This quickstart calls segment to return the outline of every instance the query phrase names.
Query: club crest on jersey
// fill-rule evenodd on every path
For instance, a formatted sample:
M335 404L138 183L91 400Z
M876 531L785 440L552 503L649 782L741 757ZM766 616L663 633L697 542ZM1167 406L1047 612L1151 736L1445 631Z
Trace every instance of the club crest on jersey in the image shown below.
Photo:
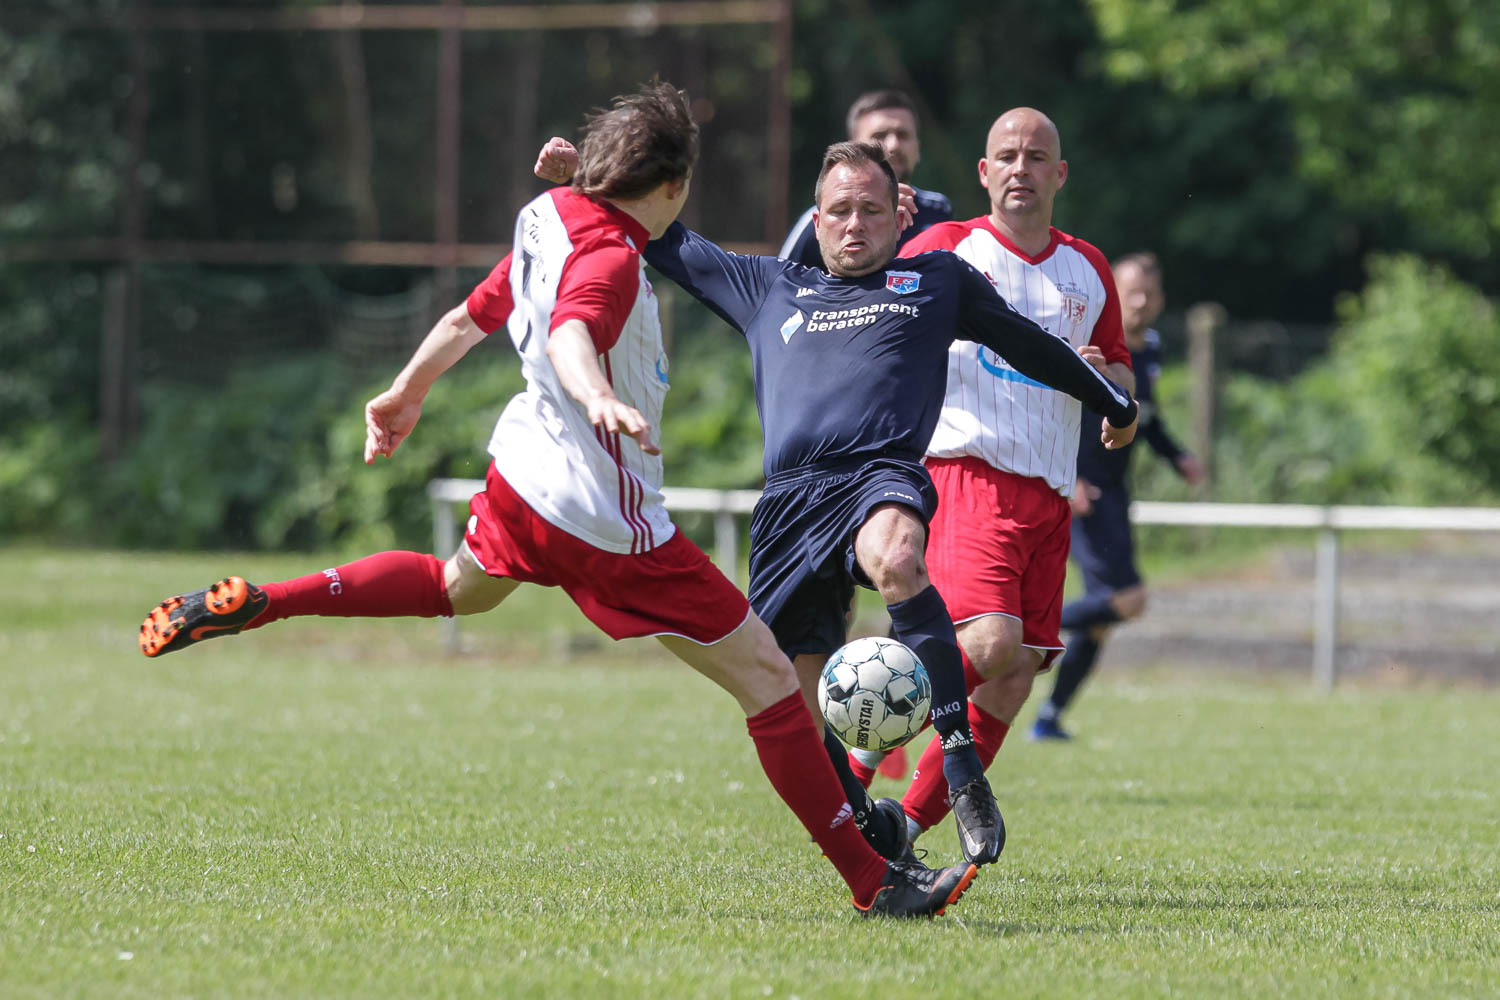
M898 271L886 271L886 289L902 295L908 294L918 290L920 283L921 276L918 272Z
M1062 297L1062 309L1065 320L1076 327L1084 322L1088 307L1088 298L1078 293L1065 293Z

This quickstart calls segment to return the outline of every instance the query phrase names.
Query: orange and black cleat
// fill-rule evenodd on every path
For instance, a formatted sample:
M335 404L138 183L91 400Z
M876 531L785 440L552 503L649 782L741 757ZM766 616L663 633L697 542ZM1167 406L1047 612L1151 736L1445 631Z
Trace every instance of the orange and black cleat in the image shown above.
M229 577L205 589L168 599L156 607L145 620L140 629L139 644L144 656L153 657L184 648L209 638L238 633L265 609L269 600L261 589L239 577Z
M963 895L977 874L977 866L971 863L931 870L920 864L888 862L886 875L872 902L867 906L854 905L864 916L917 917L941 915Z

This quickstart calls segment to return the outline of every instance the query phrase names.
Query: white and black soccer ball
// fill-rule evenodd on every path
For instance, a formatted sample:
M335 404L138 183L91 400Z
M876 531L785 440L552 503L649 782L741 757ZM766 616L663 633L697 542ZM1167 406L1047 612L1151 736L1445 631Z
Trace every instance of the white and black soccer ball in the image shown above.
M901 643L881 636L856 639L836 651L826 662L818 683L818 703L824 719L844 743L854 748L884 751L903 745L924 726L930 714L932 691L927 671L913 651Z

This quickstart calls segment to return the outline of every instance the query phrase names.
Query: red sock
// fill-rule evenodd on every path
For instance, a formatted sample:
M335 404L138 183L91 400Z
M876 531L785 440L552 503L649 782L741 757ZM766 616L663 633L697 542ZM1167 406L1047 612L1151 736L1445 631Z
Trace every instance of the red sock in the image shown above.
M878 890L886 870L886 862L868 845L853 823L853 814L802 695L796 692L747 719L747 726L763 767L774 788L805 827L850 888L858 905L869 905Z
M965 677L966 689L966 694L971 695L984 679L975 668L967 653L960 647L960 654Z
M920 758L910 786L902 801L903 810L924 829L930 829L946 816L951 806L947 784L942 768L943 756L939 739L934 737ZM970 701L968 708L968 717L975 740L975 749L984 768L989 768L1010 729L1008 723L984 711Z
M262 585L269 600L268 608L245 628L255 628L285 618L303 616L349 617L427 617L452 616L453 612L443 581L443 562L432 555L403 551L388 551L369 556L352 563L295 579Z
M869 767L850 753L848 758L850 767L853 773L862 786L868 790L876 773L876 769Z

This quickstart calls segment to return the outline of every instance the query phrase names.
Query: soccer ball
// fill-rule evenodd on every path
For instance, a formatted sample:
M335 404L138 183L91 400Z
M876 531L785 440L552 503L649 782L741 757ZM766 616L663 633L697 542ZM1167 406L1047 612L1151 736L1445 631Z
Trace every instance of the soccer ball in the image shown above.
M846 644L830 657L820 674L817 700L825 720L844 743L858 749L886 751L905 744L925 725L931 709L931 682L923 665L911 649L897 641L882 637L865 637Z

